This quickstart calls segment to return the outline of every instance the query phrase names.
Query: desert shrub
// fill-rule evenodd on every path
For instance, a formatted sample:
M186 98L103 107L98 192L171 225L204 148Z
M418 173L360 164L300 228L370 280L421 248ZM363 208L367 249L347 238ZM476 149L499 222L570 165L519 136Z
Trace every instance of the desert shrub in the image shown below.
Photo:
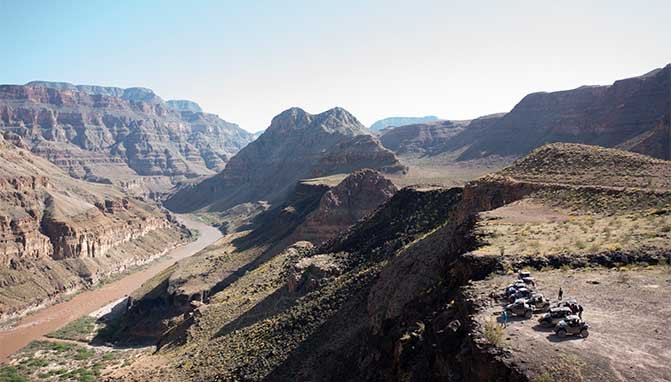
M556 379L552 373L548 371L546 371L541 374L537 376L534 380L536 382L554 382L557 380Z
M504 335L504 331L502 327L495 322L495 320L486 320L484 327L484 335L487 340L492 344L496 346L501 346L503 342Z
M0 368L0 381L5 382L28 382L27 378L19 374L16 368L11 366L5 366Z

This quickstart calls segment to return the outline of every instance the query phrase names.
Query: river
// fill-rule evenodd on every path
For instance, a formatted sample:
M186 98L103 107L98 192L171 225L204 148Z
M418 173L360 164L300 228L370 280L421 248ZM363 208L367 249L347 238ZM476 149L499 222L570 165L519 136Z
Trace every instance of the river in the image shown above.
M34 340L40 339L45 335L62 327L74 320L91 313L131 293L145 282L177 261L193 255L214 242L222 236L218 229L203 223L196 221L185 215L177 215L177 219L191 229L197 229L200 233L198 239L185 245L172 249L169 253L154 261L146 268L115 281L91 290L86 290L77 294L70 300L52 305L24 317L12 328L0 331L0 363L7 361L8 357Z

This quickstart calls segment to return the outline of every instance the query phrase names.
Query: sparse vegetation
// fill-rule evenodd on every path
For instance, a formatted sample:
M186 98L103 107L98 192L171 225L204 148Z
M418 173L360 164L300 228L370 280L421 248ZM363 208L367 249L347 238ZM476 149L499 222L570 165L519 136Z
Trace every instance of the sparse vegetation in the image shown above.
M62 328L55 331L47 335L47 337L59 339L63 339L79 341L89 341L92 339L97 326L95 318L88 316L84 316L71 322Z
M505 334L503 329L495 320L491 319L484 322L484 336L489 342L495 346L501 346L503 343Z
M124 363L127 357L135 354L136 350L129 350L125 352L116 351L110 352L87 347L73 343L57 341L34 341L14 355L10 361L10 365L0 368L0 382L47 381L64 381L91 382L100 380L103 369L110 366L119 366ZM126 357L120 356L126 353Z

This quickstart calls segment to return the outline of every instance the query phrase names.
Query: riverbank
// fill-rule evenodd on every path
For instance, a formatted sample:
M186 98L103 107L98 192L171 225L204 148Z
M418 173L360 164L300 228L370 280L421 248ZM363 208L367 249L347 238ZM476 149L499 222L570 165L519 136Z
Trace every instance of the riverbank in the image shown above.
M178 215L177 219L191 230L197 230L199 234L197 240L171 250L163 256L155 260L145 268L95 289L84 291L67 300L42 309L20 319L14 327L0 331L0 362L6 362L8 357L34 340L38 340L45 335L62 327L81 316L89 314L129 294L151 278L177 261L193 255L216 241L222 236L218 229L184 215Z

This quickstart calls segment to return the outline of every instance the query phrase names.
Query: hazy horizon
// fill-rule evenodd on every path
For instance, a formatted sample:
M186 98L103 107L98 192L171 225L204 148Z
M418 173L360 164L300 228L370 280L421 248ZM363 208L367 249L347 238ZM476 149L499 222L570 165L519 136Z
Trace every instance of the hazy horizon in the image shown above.
M640 75L671 62L671 49L665 50L671 30L664 17L671 13L670 2L650 1L633 5L627 2L514 2L464 5L441 1L421 1L410 3L373 1L362 4L347 0L328 7L301 0L284 5L268 1L247 4L231 2L201 2L196 6L181 6L176 2L147 1L129 6L106 2L70 2L27 1L19 3L0 2L1 37L6 59L0 63L0 84L19 84L39 80L110 86L150 88L165 99L187 99L199 103L202 108L253 132L265 129L274 115L295 105L315 114L339 105L350 111L367 126L385 117L434 115L449 119L466 119L509 110L528 93L569 89L584 85L609 85L615 80Z

